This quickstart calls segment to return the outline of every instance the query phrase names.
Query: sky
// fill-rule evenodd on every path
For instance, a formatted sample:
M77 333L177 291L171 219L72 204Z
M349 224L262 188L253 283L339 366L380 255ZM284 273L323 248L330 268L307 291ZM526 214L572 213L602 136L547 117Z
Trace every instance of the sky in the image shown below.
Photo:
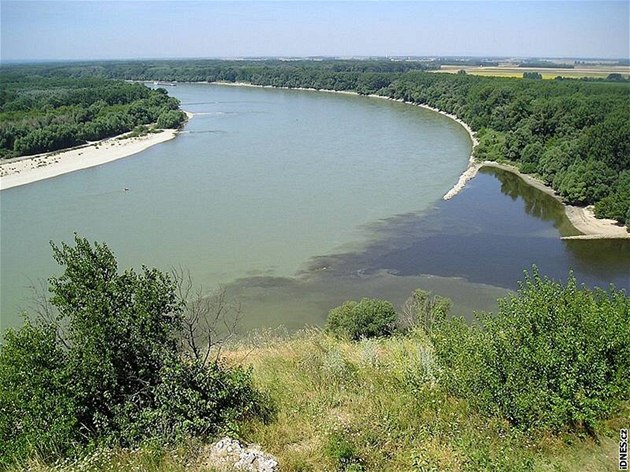
M629 58L630 54L630 1L581 0L525 1L415 1L323 2L301 1L288 2L172 1L72 1L0 0L0 58L2 62L21 61L156 58L189 58L279 56L473 56Z

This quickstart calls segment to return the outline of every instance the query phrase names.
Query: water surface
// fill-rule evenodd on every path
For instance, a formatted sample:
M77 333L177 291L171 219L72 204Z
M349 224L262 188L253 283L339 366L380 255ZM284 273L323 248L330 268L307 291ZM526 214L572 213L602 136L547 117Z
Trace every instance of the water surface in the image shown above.
M243 303L243 328L284 325L290 328L322 323L329 309L347 299L379 295L400 304L418 286L451 297L457 313L496 309L496 298L516 288L523 270L536 264L542 272L563 279L572 267L580 280L591 285L630 287L630 241L564 241L559 236L575 233L557 200L527 185L513 173L484 169L456 198L446 201L440 200L466 166L471 143L462 127L440 114L399 103L338 94L204 85L181 85L168 91L181 99L183 108L196 114L179 137L130 158L2 192L0 196L1 222L1 328L19 324L19 309L28 307L28 284L60 270L53 263L48 241L71 241L74 230L92 240L107 241L123 267L146 264L166 270L174 266L188 267L195 281L210 290L221 284Z

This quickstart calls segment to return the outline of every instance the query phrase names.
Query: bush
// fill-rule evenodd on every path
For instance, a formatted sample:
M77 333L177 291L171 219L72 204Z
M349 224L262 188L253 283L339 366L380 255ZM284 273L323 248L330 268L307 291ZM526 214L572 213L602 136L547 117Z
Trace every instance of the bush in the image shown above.
M403 307L403 315L398 323L400 328L405 329L409 329L418 326L426 333L430 333L434 327L445 320L452 306L452 301L448 298L437 295L432 295L431 292L420 289L416 289L406 301Z
M341 337L345 337L354 340L358 340L362 338L385 336L391 335L395 329L396 313L394 307L390 302L379 299L370 299L364 298L360 302L348 301L342 305L331 310L327 319L325 329L335 335Z
M187 435L203 436L214 433L243 416L268 414L263 396L253 388L250 371L223 366L217 358L209 363L183 351L184 301L176 296L176 282L158 270L144 267L139 274L131 269L119 274L114 255L105 244L92 244L75 235L75 247L53 245L54 258L65 268L63 275L50 278L51 305L58 311L44 314L50 323L34 326L28 322L19 330L8 332L0 350L0 466L36 453L45 457L64 453L78 444L105 442L128 446L149 438L165 441L177 440Z
M630 353L630 297L611 287L608 291L579 287L571 274L566 284L541 277L535 269L532 275L527 275L517 294L499 300L499 312L495 315L481 315L471 327L460 318L442 323L433 335L436 352L443 366L447 384L453 392L468 398L475 405L485 411L498 413L519 427L558 431L570 427L593 432L598 420L611 414L630 387L630 380L625 371Z
M21 330L7 330L0 352L0 468L15 460L27 457L36 452L45 455L65 452L77 438L77 406L71 395L67 369L65 369L66 356L56 343L55 332L50 326L34 326L27 320Z

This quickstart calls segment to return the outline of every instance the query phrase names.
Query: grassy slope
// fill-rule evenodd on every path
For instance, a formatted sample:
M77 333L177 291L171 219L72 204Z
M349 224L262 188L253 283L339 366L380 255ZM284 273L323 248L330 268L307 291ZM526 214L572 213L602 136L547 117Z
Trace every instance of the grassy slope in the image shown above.
M616 471L617 439L619 429L630 415L628 404L620 415L602 425L599 441L568 434L564 437L530 436L513 429L502 419L482 417L471 411L466 403L446 394L435 379L438 372L430 347L421 333L381 340L368 340L357 343L336 340L316 331L306 331L290 337L258 336L222 352L229 362L253 366L256 384L270 393L278 408L277 419L269 424L247 423L240 432L245 441L256 443L279 459L282 471L368 470L372 471L527 470L556 471ZM173 450L145 448L132 451L104 451L56 470L133 470L160 471L209 470L205 464L206 448L202 445L190 444ZM36 461L30 464L31 470L51 470Z
M477 415L469 409L467 404L446 394L435 380L437 369L428 344L421 334L383 340L354 343L337 341L317 332L309 332L281 341L267 340L252 347L233 348L226 354L233 360L252 365L259 386L271 392L279 407L278 420L269 425L251 424L244 431L246 439L256 442L279 458L284 470L343 470L344 465L355 464L351 470L616 470L617 435L626 414L603 425L599 445L591 439L567 435L564 440L542 436L530 437L510 428L506 422Z

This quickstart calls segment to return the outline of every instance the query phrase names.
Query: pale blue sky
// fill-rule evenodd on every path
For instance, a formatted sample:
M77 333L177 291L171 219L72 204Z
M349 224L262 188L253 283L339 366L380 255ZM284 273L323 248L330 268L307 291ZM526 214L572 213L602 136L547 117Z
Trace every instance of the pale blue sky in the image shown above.
M627 58L629 54L629 1L521 1L315 2L111 1L1 1L1 37L0 54L3 61L31 60L269 56L358 55L464 55Z

